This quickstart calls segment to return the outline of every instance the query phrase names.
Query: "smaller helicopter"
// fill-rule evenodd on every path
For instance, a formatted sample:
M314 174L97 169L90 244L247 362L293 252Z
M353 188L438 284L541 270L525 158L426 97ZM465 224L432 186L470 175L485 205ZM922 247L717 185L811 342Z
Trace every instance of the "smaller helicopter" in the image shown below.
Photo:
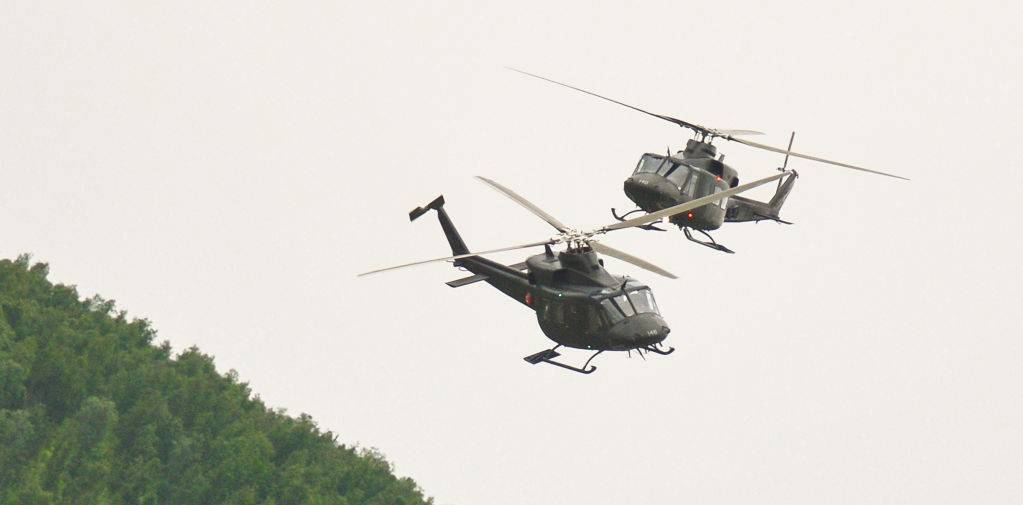
M454 255L379 269L359 274L361 276L433 262L452 261L454 266L470 271L475 275L447 282L453 288L484 281L520 303L534 310L541 331L558 345L523 358L531 364L546 363L586 375L596 370L591 361L604 351L651 352L665 356L675 350L661 346L670 330L660 314L651 290L646 286L628 277L613 275L606 271L598 253L613 257L666 277L678 278L671 273L640 258L598 242L594 237L611 231L647 225L779 179L789 173L778 174L636 218L622 221L588 231L572 229L521 196L496 182L482 177L478 179L526 208L555 228L559 234L551 238L526 244L474 252L470 252L444 208L443 196L411 211L409 215L411 222L434 209ZM481 257L486 254L530 248L544 246L544 252L527 258L525 262L509 266ZM595 351L580 368L554 360L561 354L557 351L562 346ZM550 248L558 243L568 247L557 254Z
M593 96L672 123L694 132L694 138L687 140L685 148L672 155L669 147L666 154L646 153L642 155L632 174L624 181L624 192L638 208L621 216L612 208L612 215L622 222L635 213L656 211L724 191L739 184L738 171L724 163L724 154L719 155L713 141L718 138L786 155L783 164L778 170L786 172L789 156L797 157L860 171L906 180L904 177L791 151L794 133L790 136L788 149L781 149L738 137L763 134L753 130L716 129L655 113L573 86L538 75L508 67L513 71ZM727 253L735 252L716 242L708 232L718 229L726 222L755 222L769 220L784 224L792 224L780 218L780 210L793 187L798 174L791 170L788 176L779 182L774 196L767 203L743 197L725 198L681 214L673 215L668 221L682 229L688 240ZM640 227L648 230L665 231L652 225ZM691 229L702 234L706 239L694 238Z

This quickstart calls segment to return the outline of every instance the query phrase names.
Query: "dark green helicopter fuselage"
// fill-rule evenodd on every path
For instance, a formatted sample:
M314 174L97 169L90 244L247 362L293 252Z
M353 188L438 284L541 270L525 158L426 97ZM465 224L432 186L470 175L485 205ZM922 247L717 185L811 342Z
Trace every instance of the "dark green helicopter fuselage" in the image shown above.
M737 172L716 157L716 148L711 144L689 139L686 149L675 156L647 153L642 156L634 172L624 183L625 194L640 208L648 214L737 186L739 182ZM707 231L717 229L726 221L727 199L715 204L708 204L670 218L670 222L678 226Z
M524 264L509 266L478 256L457 259L454 264L476 275L448 284L456 287L479 281L484 281L515 300L535 311L540 328L546 336L558 344L573 348L615 351L645 348L660 343L671 331L660 315L650 289L627 277L613 276L604 269L602 260L588 246L555 253L547 247L544 253L529 257ZM470 252L443 207L443 196L424 207L413 210L410 214L412 221L430 210L435 210L454 255L466 254Z

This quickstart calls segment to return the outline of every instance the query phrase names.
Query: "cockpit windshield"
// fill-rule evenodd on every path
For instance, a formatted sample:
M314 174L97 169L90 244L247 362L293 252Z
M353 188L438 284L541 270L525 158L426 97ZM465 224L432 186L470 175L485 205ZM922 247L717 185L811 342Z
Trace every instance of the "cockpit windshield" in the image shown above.
M659 313L659 311L651 291L648 289L641 289L627 293L630 300L633 304L637 313L644 313L648 312L655 313Z
M666 158L659 156L648 154L642 156L634 172L635 173L656 173L660 172L663 174L664 170L672 164Z
M678 159L650 154L644 154L641 158L634 172L635 173L651 173L660 175L671 179L673 174L679 169L689 169L680 163Z
M601 305L610 320L612 324L617 322L627 317L640 313L652 313L657 314L659 311L651 291L647 288L641 288L622 294L617 294L601 300Z

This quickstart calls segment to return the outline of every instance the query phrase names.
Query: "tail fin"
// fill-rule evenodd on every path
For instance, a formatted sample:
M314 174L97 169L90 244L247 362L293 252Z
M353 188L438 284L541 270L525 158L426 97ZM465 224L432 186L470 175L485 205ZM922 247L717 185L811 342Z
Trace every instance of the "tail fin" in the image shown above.
M775 194L768 203L774 217L778 217L780 210L793 186L798 173L792 171L788 178L778 181L778 187ZM778 170L784 172L786 169L790 154L786 153L783 164ZM794 140L795 132L793 131L790 136L787 151L791 151Z
M793 187L798 174L793 171L780 185L775 194L768 203L773 215L778 216L781 208Z
M429 203L424 207L418 207L409 212L410 221L414 221L418 218L432 209L438 209L442 208L445 202L442 194Z
M431 209L437 211L440 223L454 255L466 254L470 252L448 215L443 207L445 203L443 196L441 195L429 203L424 207L418 207L409 212L410 221L413 221L425 214Z

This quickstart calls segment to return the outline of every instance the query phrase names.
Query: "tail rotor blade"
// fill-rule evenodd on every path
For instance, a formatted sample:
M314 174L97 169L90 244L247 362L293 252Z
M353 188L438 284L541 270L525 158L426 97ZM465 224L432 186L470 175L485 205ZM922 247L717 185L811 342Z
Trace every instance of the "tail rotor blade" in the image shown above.
M790 154L786 153L784 158L783 165L777 169L783 172L787 169L787 164L789 160L789 155ZM790 137L789 143L788 144L787 151L791 151L794 140L795 133L796 132L792 131ZM780 178L778 181L778 190L780 191L783 182Z
M779 170L783 171L787 168L787 164L789 160L789 156L793 145L795 132L793 131L790 136L790 140L786 149L783 165Z

